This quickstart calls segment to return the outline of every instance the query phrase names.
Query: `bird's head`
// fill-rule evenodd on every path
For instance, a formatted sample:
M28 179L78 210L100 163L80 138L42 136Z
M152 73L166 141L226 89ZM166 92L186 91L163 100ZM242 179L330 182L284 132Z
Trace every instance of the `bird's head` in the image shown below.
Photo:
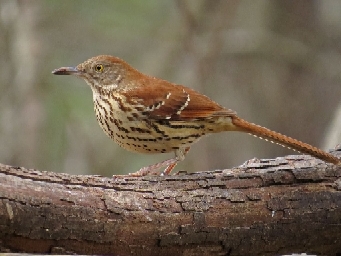
M124 84L125 81L128 75L131 76L131 73L138 72L135 70L124 61L116 57L105 55L101 55L96 57L91 58L80 64L75 67L62 67L55 70L51 72L56 75L74 75L83 79L84 79L94 92L103 91L107 91L119 89L120 85Z

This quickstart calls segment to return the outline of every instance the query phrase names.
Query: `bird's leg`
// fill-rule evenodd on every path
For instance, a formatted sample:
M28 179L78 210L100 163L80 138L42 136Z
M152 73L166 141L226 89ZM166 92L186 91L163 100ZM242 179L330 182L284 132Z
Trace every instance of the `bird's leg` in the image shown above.
M157 171L161 168L167 165L166 169L159 175L169 175L172 170L174 169L178 162L184 160L186 153L189 151L190 147L189 147L183 149L179 149L175 151L175 157L158 163L141 168L139 171L133 173L129 173L130 176L138 177L143 176L145 176L149 174L156 174Z
M177 161L176 162L169 164L166 168L161 174L162 175L169 175L173 169L174 169L178 162L183 161L185 159L185 155L187 154L190 149L190 147L188 147L184 149L179 149L175 151L175 156L177 157L173 158Z

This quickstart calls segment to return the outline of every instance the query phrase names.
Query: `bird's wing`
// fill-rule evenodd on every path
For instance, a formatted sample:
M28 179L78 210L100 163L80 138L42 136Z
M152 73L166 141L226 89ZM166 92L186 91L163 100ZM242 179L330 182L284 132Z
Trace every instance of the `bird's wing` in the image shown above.
M163 80L155 79L148 77L139 81L142 86L129 88L128 90L124 92L127 100L129 99L130 103L144 113L142 114L150 119L163 120L185 121L199 119L208 119L220 116L228 116L235 115L234 111L224 108L207 97L199 93L194 90L180 85L176 85Z

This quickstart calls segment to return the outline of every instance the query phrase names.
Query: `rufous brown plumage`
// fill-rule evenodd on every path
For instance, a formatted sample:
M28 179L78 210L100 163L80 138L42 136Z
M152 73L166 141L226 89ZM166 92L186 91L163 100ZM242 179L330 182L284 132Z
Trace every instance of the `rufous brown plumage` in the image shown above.
M334 164L340 164L340 160L334 156L315 147L297 140L246 121L238 117L233 110L227 109L216 103L209 98L190 88L153 77L145 75L133 68L121 59L105 55L101 55L90 59L74 67L64 67L54 70L52 74L61 75L74 75L85 80L92 90L95 111L98 122L106 134L123 148L131 151L143 153L162 153L175 152L175 158L170 159L141 169L132 175L145 175L165 166L164 174L169 174L179 161L183 160L191 145L205 135L226 131L237 131L246 132L318 158Z

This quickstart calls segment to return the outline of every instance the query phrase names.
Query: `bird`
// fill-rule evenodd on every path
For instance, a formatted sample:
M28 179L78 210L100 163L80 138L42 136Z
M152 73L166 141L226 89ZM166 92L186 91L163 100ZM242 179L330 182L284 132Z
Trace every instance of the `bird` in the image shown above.
M236 112L226 108L215 102L208 97L188 87L172 83L140 72L118 57L106 55L101 55L91 58L74 67L62 67L51 71L56 75L72 75L82 79L90 86L93 96L94 109L98 123L105 133L120 146L129 151L141 153L165 153L174 152L174 157L143 168L129 175L134 176L143 176L156 173L162 168L166 168L159 174L168 176L178 163L183 161L191 146L205 135L227 131L237 131L247 133L312 156L333 164L341 165L340 159L316 147L247 121L237 116Z

